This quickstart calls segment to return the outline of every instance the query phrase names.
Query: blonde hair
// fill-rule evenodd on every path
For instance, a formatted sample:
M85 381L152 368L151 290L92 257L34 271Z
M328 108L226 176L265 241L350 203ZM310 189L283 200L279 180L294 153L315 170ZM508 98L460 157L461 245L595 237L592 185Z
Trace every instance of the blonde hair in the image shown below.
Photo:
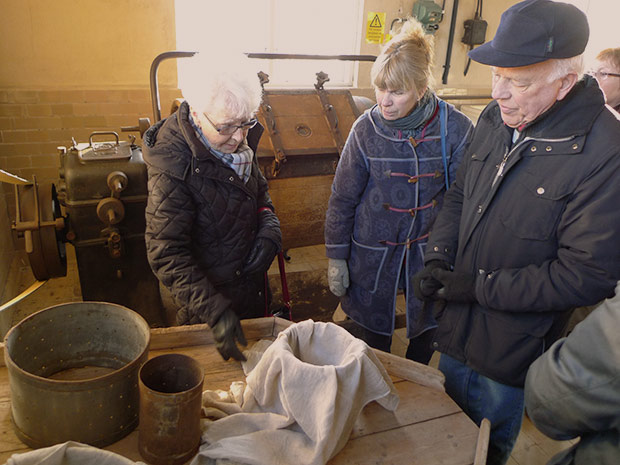
M191 78L182 89L183 95L192 106L200 112L213 113L221 111L232 119L247 119L256 114L262 99L262 89L257 73L245 55L237 54L231 54L226 56L214 57L198 56L191 59L190 68Z
M601 61L609 62L614 67L616 71L620 71L620 47L618 48L608 48L600 51L596 57L596 60Z
M371 82L375 88L384 89L408 91L414 88L418 93L431 85L434 49L434 41L432 35L426 34L422 25L414 18L409 18L403 25L399 33L391 40L386 45L374 63L371 70Z

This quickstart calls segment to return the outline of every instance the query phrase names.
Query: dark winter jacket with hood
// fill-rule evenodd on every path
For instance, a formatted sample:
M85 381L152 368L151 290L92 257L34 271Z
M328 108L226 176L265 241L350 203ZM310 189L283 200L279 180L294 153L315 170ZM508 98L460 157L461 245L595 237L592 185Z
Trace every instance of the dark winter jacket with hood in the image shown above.
M611 295L620 276L620 122L604 104L602 95L593 79L588 76L578 82L568 95L521 132L518 140L512 145L513 130L503 124L497 102L490 103L479 118L470 147L457 173L456 181L446 194L443 207L430 234L424 261L443 260L453 264L455 270L476 275L475 290L476 304L452 302L437 316L439 324L433 345L436 349L466 364L478 372L504 384L523 386L528 366L561 336L572 308L596 303ZM493 183L503 159L505 163L502 175Z
M261 173L255 156L249 180L244 184L234 171L213 155L198 138L189 119L189 106L185 101L176 113L153 126L145 133L143 155L148 168L148 200L146 210L146 240L148 260L154 273L171 293L180 307L176 317L179 324L206 323L212 326L218 319L222 310L211 306L209 297L218 291L233 301L233 308L240 318L262 316L265 305L265 280L262 272L247 276L243 272L244 263L257 237L271 239L279 248L281 244L281 232L268 191L267 181ZM246 142L255 153L263 128L259 124L249 131Z

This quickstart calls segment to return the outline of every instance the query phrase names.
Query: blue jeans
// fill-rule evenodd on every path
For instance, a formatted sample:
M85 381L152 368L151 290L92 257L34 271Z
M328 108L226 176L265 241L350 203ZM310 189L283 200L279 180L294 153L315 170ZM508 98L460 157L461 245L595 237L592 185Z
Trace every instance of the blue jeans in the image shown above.
M454 400L471 419L479 425L484 417L491 421L491 428L487 461L487 465L503 465L508 461L521 427L524 410L524 389L502 384L484 376L451 357L441 353L438 369L444 374L446 379L445 386L447 394Z

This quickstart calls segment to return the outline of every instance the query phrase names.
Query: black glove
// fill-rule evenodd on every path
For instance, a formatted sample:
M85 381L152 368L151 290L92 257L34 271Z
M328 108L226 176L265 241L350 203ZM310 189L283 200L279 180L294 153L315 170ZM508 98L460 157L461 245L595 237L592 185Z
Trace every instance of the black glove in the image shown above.
M434 300L434 295L437 290L443 286L440 282L433 278L432 273L434 269L449 270L450 266L447 262L440 260L431 260L426 264L424 268L413 276L412 281L415 296L419 299L425 301L430 300Z
M259 237L256 240L245 262L244 273L247 274L252 274L258 272L264 272L268 270L272 262L278 251L277 245L270 239Z
M434 269L431 274L433 278L440 282L442 286L435 294L437 298L449 301L466 302L477 302L475 291L475 276L468 273L454 272L441 269Z
M238 361L246 361L245 357L236 345L236 340L245 347L247 344L239 319L232 308L227 308L213 326L212 331L215 341L217 349L225 361L232 357L232 358Z

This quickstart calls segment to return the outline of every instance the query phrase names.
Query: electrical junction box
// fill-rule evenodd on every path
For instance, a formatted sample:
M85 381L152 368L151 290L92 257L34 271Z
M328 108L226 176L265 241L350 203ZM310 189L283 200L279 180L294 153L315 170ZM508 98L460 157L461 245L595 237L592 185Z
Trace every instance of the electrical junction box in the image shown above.
M473 46L485 43L485 38L487 26L487 21L480 19L471 19L464 22L464 34L462 39L462 43Z
M416 18L423 26L427 33L434 34L439 27L439 23L443 20L443 8L437 4L432 0L419 0L413 5L412 16Z

